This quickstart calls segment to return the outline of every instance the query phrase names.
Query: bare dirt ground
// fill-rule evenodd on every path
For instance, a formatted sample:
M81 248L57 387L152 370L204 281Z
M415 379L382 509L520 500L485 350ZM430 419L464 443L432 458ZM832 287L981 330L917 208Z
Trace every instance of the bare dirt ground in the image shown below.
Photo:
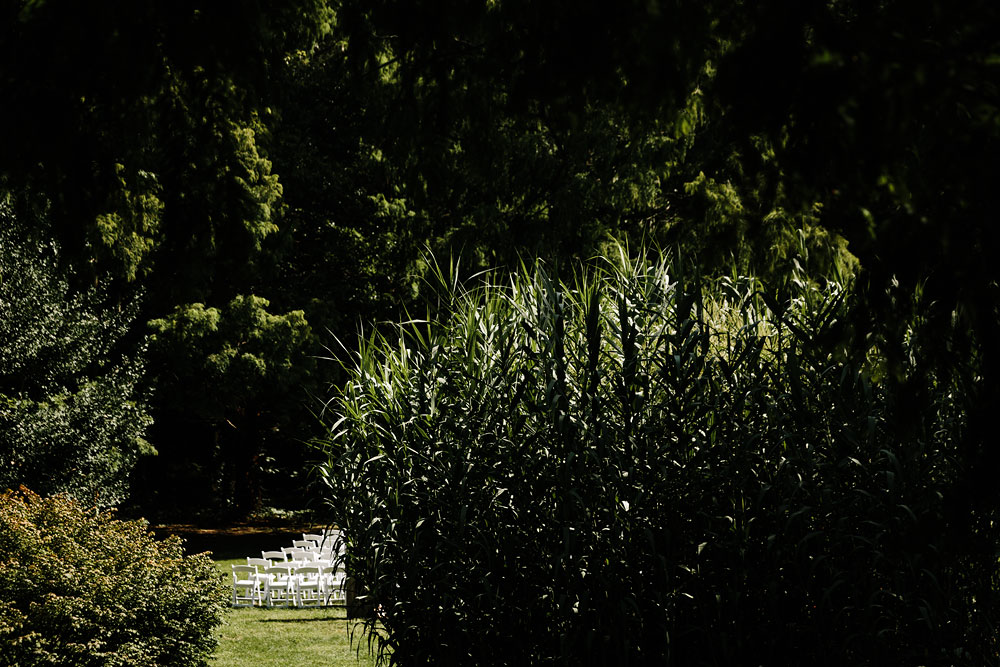
M222 526L208 527L191 524L171 524L157 525L150 527L157 538L162 539L170 535L177 535L183 540L186 553L193 554L209 551L215 561L250 556L259 556L261 550L277 550L284 546L291 546L293 540L302 538L302 533L318 533L324 526L298 522L264 521L266 522L244 522Z

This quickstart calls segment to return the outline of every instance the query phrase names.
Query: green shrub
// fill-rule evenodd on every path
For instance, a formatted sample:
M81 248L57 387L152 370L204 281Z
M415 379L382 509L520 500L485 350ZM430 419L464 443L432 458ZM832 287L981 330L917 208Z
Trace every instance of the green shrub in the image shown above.
M206 554L186 556L177 537L156 541L143 522L115 520L113 513L86 508L66 496L43 497L23 488L0 495L0 666L27 667L36 665L188 667L205 664L215 645L213 629L220 624L227 601L227 586Z
M367 626L383 657L396 664L986 664L996 656L996 555L989 549L994 517L978 517L964 526L951 523L947 505L963 484L956 454L965 424L960 389L912 371L923 392L903 395L881 378L876 348L852 352L843 331L848 293L838 286L793 285L785 303L766 297L752 279L724 279L704 286L672 276L665 261L623 259L559 284L540 270L468 289L446 279L440 316L402 325L398 337L369 337L350 369L350 379L330 403L329 461L322 471L330 502L349 539L348 568L384 615Z
M129 477L140 455L153 452L143 437L151 422L144 396L145 343L135 341L130 353L123 350L140 303L134 299L111 305L106 293L96 286L73 287L80 280L60 260L59 246L46 237L47 223L44 215L25 219L15 216L10 204L0 194L0 491L25 485L45 495L63 493L107 508L122 503L129 495Z

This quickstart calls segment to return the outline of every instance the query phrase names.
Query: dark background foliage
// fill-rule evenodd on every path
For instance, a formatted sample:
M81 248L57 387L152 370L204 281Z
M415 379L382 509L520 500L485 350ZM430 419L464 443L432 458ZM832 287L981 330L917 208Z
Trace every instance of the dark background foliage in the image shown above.
M42 493L68 493L103 507L115 506L130 497L130 474L139 455L152 453L144 435L151 419L142 380L145 369L145 344L129 341L129 332L140 306L135 302L109 305L103 289L91 287L78 292L71 287L72 278L59 263L60 246L47 237L48 226L44 217L27 222L14 218L8 202L0 202L0 302L3 310L0 337L0 486L11 489L27 483Z
M945 387L951 392L950 470L942 502L906 502L924 532L908 533L917 544L940 527L969 562L997 550L989 522L998 500L993 412L998 401L997 231L999 9L994 2L971 0L958 9L939 0L733 1L523 2L371 2L306 0L276 4L111 1L85 6L50 0L0 1L0 187L4 201L0 315L5 332L0 383L4 485L51 478L53 487L146 516L240 517L272 504L293 509L320 495L308 473L318 454L306 444L326 431L316 414L327 391L348 381L348 371L316 357L350 358L360 332L394 332L387 324L442 305L424 292L429 256L453 257L465 267L509 272L541 259L557 273L621 243L655 242L672 249L691 276L756 275L770 312L779 313L803 284L851 284L833 324L798 336L831 357L808 366L800 391L859 411L856 387L834 391L829 368L866 368L879 405L877 440L902 463L922 449ZM768 419L828 420L780 397L795 393L791 375ZM869 481L886 477L892 462L877 453L862 461ZM711 473L718 484L757 468L746 462ZM918 466L907 471L917 481L938 474ZM56 336L39 356L38 337Z

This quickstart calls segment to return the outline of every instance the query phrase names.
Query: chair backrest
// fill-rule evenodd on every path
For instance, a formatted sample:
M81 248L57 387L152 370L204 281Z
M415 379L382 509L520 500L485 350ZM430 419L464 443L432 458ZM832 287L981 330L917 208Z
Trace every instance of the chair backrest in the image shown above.
M318 580L322 573L322 568L314 565L307 565L295 569L296 576L303 579L312 580Z
M271 560L264 558L259 558L247 557L247 565L252 566L256 568L258 572L263 572L263 570L272 565Z
M302 540L309 540L314 542L318 545L324 541L324 534L320 534L302 533Z
M287 563L277 563L265 569L265 573L279 576L285 578L293 574L296 569L296 564L289 562Z
M261 551L261 557L273 561L284 562L288 560L285 553L283 550L274 550L270 551Z
M296 548L300 548L310 550L317 546L317 543L312 540L293 540L292 545Z
M247 580L257 574L257 568L249 565L234 565L231 566L232 570L232 576L234 581L240 581Z
M346 542L342 538L335 541L329 540L322 545L321 550L324 552L332 552L334 553L346 551Z
M328 558L331 560L343 560L347 554L347 550L342 543L339 549L327 549L322 552L322 558Z
M283 550L289 559L293 561L313 561L319 555L305 549L297 548L283 548Z

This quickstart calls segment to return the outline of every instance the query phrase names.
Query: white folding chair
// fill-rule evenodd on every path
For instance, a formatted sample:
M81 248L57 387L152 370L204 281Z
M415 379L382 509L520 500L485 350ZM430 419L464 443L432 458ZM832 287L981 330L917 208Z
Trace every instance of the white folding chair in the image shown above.
M322 569L314 565L304 565L295 570L295 598L297 607L318 606L325 604L326 597L325 582L322 576Z
M343 535L341 530L337 529L327 529L329 530L324 530L322 534L323 538L320 543L321 546L326 549L337 549L343 541Z
M321 558L333 560L343 556L346 552L346 545L342 540L335 543L328 543L323 545L320 550Z
M265 570L273 565L271 559L261 558L247 557L247 565L256 568L256 576L260 584L262 592L268 576ZM263 599L263 593L261 593L261 603Z
M294 567L290 564L284 565L274 565L265 570L266 579L264 585L263 600L267 607L290 607L294 605L295 601L296 582L294 576Z
M271 567L273 563L270 559L265 558L261 558L247 557L247 565L256 567L258 572L258 573L262 573L265 568Z
M282 550L290 561L297 562L305 561L306 562L314 561L320 555L311 551L296 547L288 548L283 546Z
M249 565L232 565L232 607L249 607L261 603L261 584L256 567Z
M272 550L268 551L261 551L261 557L270 561L275 562L285 562L288 560L284 551L280 550Z
M329 605L335 602L346 602L346 594L344 586L345 578L345 574L343 570L338 570L337 566L329 565L324 565L322 568L322 574L324 585L325 599L325 604Z

